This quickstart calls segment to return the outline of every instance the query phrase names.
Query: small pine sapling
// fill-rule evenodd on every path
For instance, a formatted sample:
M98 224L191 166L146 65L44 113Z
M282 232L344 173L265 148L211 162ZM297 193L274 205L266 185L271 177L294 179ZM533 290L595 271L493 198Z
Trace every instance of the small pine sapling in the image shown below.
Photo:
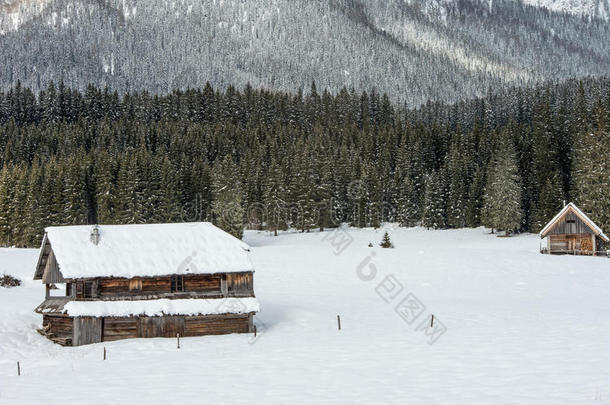
M386 231L380 244L381 247L384 248L393 248L394 246L391 241L390 237L387 231Z

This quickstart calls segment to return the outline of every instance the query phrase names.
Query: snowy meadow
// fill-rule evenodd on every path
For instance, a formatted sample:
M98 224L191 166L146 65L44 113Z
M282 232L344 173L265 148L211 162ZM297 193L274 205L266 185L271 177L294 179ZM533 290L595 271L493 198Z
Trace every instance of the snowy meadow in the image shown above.
M31 249L0 249L0 271L22 279L20 287L0 288L0 404L40 404L52 398L65 404L88 403L170 404L199 403L403 403L426 404L484 403L503 404L610 404L610 352L606 335L610 332L608 289L610 282L610 258L540 255L537 234L499 238L484 229L430 231L419 228L386 228L380 229L343 229L323 232L284 233L275 238L267 232L246 232L244 240L251 246L251 258L255 267L255 291L262 309L256 316L257 336L249 334L184 338L178 350L175 339L134 339L75 347L59 347L35 332L43 321L33 310L44 298L44 285L32 279L39 251ZM395 248L382 250L378 245L387 229ZM22 375L17 377L17 361Z

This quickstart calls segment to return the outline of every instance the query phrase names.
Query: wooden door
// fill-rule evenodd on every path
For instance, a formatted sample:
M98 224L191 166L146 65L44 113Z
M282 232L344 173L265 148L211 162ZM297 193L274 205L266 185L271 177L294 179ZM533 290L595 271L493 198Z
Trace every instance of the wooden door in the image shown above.
M103 321L102 318L88 317L76 317L73 321L73 345L78 346L88 344L102 342L102 325Z

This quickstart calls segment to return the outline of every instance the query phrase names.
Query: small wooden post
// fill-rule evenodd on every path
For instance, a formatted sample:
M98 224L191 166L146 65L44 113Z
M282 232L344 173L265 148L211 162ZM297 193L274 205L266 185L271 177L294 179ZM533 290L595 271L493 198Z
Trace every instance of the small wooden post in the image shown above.
M434 321L434 316L432 313L431 318L431 322L430 326L432 329Z
M177 349L180 349L180 335L178 332L177 337Z
M106 349L104 346L103 351L103 359L105 362L106 358Z
M340 315L337 315L338 330L341 330L341 324Z
M256 339L257 335L257 328L255 324L254 326L254 336Z
M21 374L20 369L20 363L21 362L17 361L17 368L18 376L22 375Z

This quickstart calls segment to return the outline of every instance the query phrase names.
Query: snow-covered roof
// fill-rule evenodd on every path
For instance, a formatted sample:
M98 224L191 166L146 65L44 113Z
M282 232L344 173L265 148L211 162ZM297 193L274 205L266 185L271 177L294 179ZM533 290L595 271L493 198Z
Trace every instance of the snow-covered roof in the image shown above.
M190 315L244 314L260 311L257 299L253 297L239 298L199 299L167 299L145 300L102 301L73 301L64 297L48 299L35 310L40 313L59 313L71 316L91 316L95 317L114 316L118 317L137 316Z
M94 277L118 277L157 276L175 274L205 274L227 272L253 271L253 266L248 254L249 248L247 244L207 222L192 223L119 225L99 225L99 240L97 244L91 241L92 226L67 226L46 228L45 240L42 245L43 250L48 239L62 275L66 279Z
M144 315L149 316L176 315L200 315L235 314L246 314L259 311L259 305L257 299L253 297L243 298L205 299L169 299L147 300L103 301L70 301L64 305L63 310L68 316L91 316L96 317L113 316L120 317Z
M585 214L573 203L569 203L542 229L539 235L542 237L545 237L555 223L569 211L573 211L584 222L602 239L607 242L610 240L604 233L602 229L598 226Z

